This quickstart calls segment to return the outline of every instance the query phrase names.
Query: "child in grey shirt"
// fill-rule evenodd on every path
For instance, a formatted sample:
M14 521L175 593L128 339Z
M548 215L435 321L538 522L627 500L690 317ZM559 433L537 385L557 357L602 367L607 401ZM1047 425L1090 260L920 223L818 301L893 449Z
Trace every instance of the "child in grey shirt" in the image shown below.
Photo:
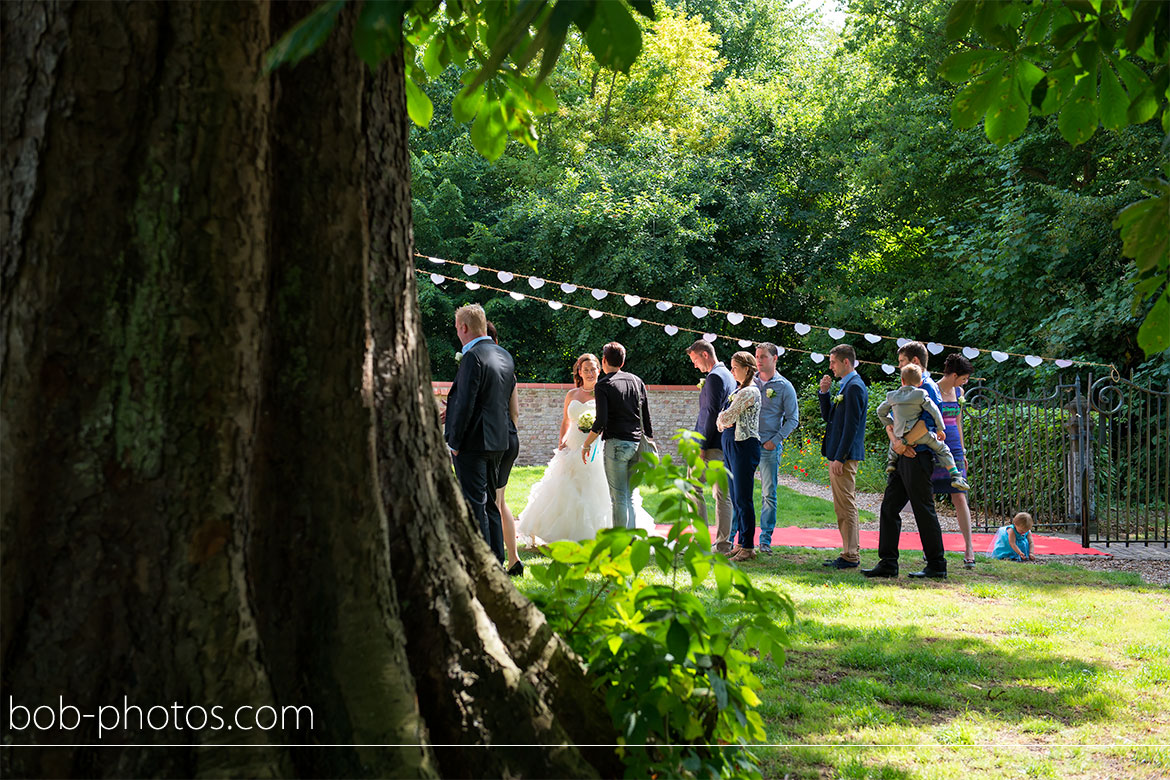
M949 471L952 486L965 492L970 487L957 468L953 456L944 441L945 424L940 409L919 386L922 381L922 371L916 364L908 364L901 369L902 386L888 393L885 400L880 404L876 412L880 420L887 425L892 424L894 435L908 446L925 445L933 451L941 465ZM918 421L924 410L933 417L938 430L937 438L929 432L912 441L904 438ZM893 473L896 469L897 455L891 445L889 450L887 472Z

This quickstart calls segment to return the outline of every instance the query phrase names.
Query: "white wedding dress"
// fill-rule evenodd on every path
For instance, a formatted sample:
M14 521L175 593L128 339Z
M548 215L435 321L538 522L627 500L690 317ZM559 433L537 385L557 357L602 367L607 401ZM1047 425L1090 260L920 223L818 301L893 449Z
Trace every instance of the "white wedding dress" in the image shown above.
M566 447L555 452L541 480L532 488L526 507L519 515L517 531L520 536L533 538L537 543L563 540L580 541L594 538L599 530L613 527L611 502L604 466L603 441L594 442L590 462L582 463L581 449L588 434L578 428L576 422L584 412L595 412L595 401L582 402L571 400L568 409L570 423ZM654 519L643 509L640 494L635 490L633 496L637 527L654 532Z

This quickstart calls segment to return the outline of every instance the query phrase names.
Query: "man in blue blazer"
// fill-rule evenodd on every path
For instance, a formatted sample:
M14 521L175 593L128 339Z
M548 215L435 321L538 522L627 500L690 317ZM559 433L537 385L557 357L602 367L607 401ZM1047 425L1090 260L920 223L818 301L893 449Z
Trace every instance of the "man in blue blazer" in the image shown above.
M509 401L516 383L514 361L508 352L493 342L487 334L485 313L480 305L472 304L459 308L455 314L456 332L463 346L456 377L449 394L445 422L445 438L452 453L456 474L481 534L499 560L503 563L505 555L501 516L496 500L500 458L509 446Z
M826 561L823 565L841 569L859 567L859 519L856 498L856 476L860 460L864 459L865 420L868 406L868 388L855 370L856 358L854 349L850 345L842 344L834 347L829 354L829 367L840 382L836 395L830 395L832 378L828 373L821 378L818 397L822 416L827 425L821 452L830 465L830 485L842 543L842 552L837 558Z
M707 341L701 339L696 341L687 349L687 353L696 369L703 373L699 402L699 412L694 429L702 436L700 453L704 462L717 461L723 462L727 454L723 451L721 437L716 424L718 415L723 409L735 386L735 382L725 364L718 360L714 347ZM729 552L733 549L732 532L732 522L733 510L730 498L730 486L731 472L730 464L724 463L729 481L728 492L717 484L711 486L716 507L717 527L713 549L719 552ZM708 524L707 509L704 497L699 494L697 510L704 523Z

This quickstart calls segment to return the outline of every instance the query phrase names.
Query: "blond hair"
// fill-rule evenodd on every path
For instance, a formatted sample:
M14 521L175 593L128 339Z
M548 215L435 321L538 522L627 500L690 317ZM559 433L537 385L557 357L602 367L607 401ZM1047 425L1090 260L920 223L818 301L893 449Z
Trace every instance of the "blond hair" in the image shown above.
M1026 512L1019 512L1014 516L1012 521L1013 525L1020 523L1024 525L1027 530L1031 530L1034 524L1032 516Z
M917 387L922 383L922 369L917 365L913 363L909 363L900 370L900 376L903 383Z
M457 324L464 324L468 326L469 330L472 334L478 336L487 334L487 321L485 313L482 307L478 304L466 304L455 311L455 320Z

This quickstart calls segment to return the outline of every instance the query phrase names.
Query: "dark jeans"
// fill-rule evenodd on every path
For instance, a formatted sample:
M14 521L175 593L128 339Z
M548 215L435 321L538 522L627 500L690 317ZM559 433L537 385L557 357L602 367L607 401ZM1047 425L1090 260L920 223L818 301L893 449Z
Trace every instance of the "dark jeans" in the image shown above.
M740 441L733 441L734 454L731 459L732 463L733 481L732 499L739 530L739 545L750 549L755 547L756 516L754 508L755 474L761 458L761 444L759 438L751 438Z
M454 459L455 472L471 509L474 521L480 529L481 534L498 559L503 562L505 558L501 516L496 501L496 495L502 451L484 452L461 451Z
M728 478L728 494L731 498L732 511L730 541L733 545L739 543L742 547L741 531L739 518L740 510L735 498L735 462L736 450L733 426L722 431L720 440L724 455L724 464ZM754 473L751 478L754 480Z
M914 458L898 457L895 472L890 474L881 505L878 554L879 566L898 569L899 541L902 526L900 512L909 500L911 505L921 539L928 570L946 572L942 534L934 505L931 477L934 467L934 459L929 451L921 452Z

